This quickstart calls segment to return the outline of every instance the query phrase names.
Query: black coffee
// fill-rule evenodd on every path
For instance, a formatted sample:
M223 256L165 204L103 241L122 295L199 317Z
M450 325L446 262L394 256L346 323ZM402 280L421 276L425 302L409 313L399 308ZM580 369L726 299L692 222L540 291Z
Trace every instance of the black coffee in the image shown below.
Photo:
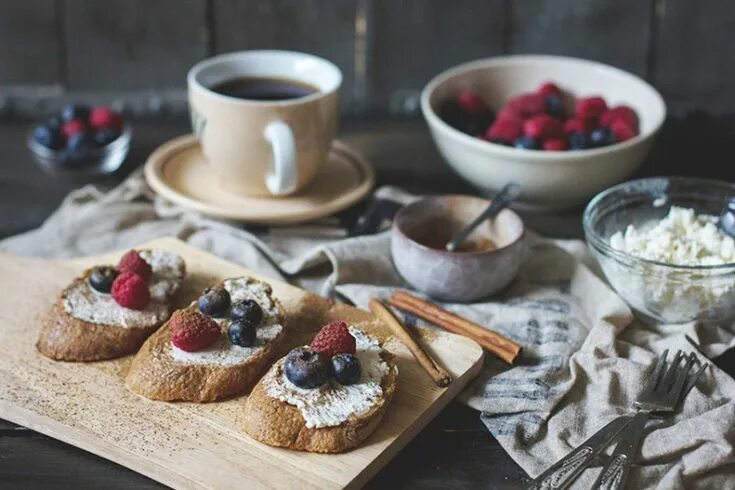
M318 92L317 88L304 82L286 79L272 78L241 77L224 81L211 87L211 90L220 94L232 97L244 99L269 101L296 99Z

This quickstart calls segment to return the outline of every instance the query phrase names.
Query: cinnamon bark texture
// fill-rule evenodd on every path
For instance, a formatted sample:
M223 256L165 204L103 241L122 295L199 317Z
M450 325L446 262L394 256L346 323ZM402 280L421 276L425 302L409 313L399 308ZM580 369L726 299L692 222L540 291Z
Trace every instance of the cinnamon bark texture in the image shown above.
M438 387L446 387L451 383L452 379L449 373L436 363L416 341L406 328L380 300L374 298L369 301L369 308L376 316L388 326L396 337L408 348L419 363L435 383Z
M414 315L454 333L466 336L474 340L484 348L509 364L513 364L522 350L520 345L501 335L485 328L480 325L449 312L425 300L404 291L396 291L388 301L390 305Z

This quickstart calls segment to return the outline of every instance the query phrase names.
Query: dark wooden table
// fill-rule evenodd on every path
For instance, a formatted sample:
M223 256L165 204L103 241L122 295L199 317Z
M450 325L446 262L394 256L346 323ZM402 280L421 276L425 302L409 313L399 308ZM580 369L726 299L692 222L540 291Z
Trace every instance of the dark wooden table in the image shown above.
M521 488L528 476L515 464L483 426L476 412L454 401L414 440L368 484L368 488ZM25 428L0 420L0 488L153 488L161 485L123 467ZM345 122L342 137L365 153L375 166L379 184L399 185L414 192L473 192L470 188L450 171L436 152L422 123L417 121ZM29 124L19 122L0 122L0 238L36 227L54 210L69 191L88 182L83 180L47 176L33 164L23 142ZM695 175L733 179L735 168L728 159L735 126L732 120L693 115L686 118L668 122L652 156L641 171L641 175L664 174ZM136 121L132 151L125 165L116 175L95 181L102 186L114 185L142 163L155 147L170 138L188 132L188 124L182 119L160 120ZM554 214L523 214L530 227L544 234L557 237L576 238L581 236L580 209Z

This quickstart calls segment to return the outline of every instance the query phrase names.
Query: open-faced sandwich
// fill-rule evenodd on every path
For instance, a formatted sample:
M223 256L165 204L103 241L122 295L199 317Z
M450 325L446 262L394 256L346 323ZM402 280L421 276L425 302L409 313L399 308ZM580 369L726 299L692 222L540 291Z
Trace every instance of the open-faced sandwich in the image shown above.
M186 308L176 311L165 325L147 340L134 359L126 379L126 385L132 391L153 400L208 402L230 397L244 392L251 388L271 360L274 352L284 335L284 316L280 303L274 298L269 284L250 277L240 277L225 280L215 287L207 288L197 301Z
M335 321L323 327L308 346L295 348L285 357L276 362L254 388L247 401L245 411L245 431L258 441L275 446L321 453L338 453L357 446L375 430L392 399L397 383L397 367L392 356L383 349L377 339L371 337L361 330L342 321Z
M110 359L134 353L141 345L169 316L171 299L180 286L186 274L184 260L176 254L156 249L138 251L132 250L123 255L117 266L104 265L91 268L66 287L43 320L36 348L44 355L55 360L72 361L90 361Z

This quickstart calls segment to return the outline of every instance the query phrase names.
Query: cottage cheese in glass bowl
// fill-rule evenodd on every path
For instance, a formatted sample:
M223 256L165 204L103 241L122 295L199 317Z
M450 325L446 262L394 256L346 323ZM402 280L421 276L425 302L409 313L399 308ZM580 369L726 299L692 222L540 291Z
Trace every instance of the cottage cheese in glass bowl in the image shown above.
M695 321L719 323L735 318L735 241L716 227L718 216L729 199L735 195L735 185L713 180L681 178L648 178L628 182L613 187L596 196L588 205L584 214L584 226L586 239L610 284L643 319L651 322L677 324Z

